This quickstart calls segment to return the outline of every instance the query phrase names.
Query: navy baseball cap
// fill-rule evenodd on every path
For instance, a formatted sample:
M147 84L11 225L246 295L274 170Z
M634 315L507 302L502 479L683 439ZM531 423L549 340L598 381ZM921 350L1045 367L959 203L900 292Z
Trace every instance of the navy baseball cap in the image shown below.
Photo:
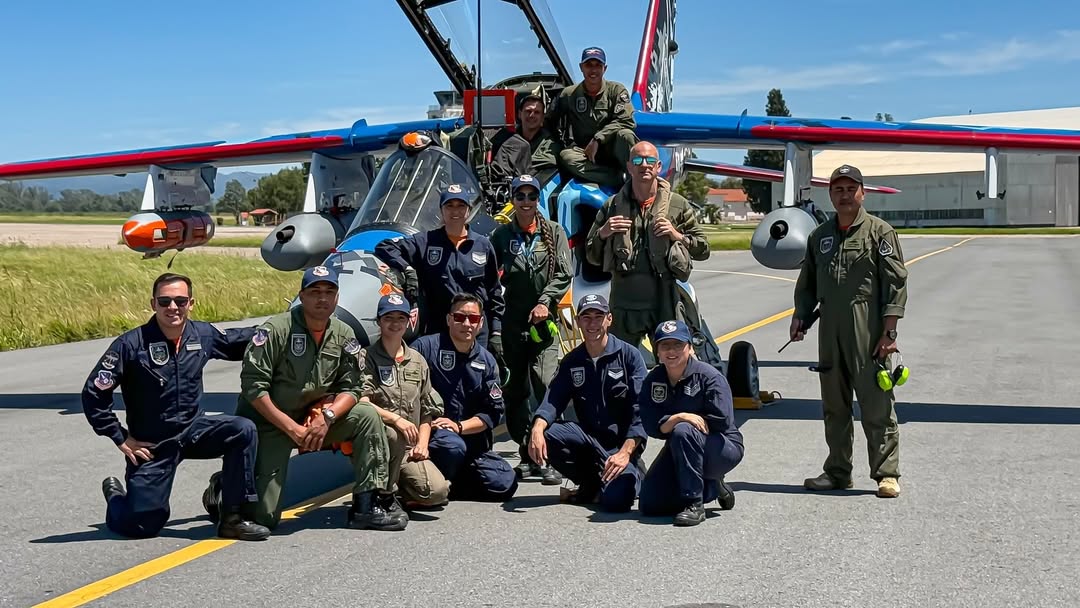
M689 329L683 321L677 320L662 322L656 329L652 342L657 345L661 340L674 339L688 344L691 340Z
M470 206L470 198L460 184L451 184L440 194L440 207L452 200L460 200Z
M602 64L606 65L606 55L603 49L596 47L589 47L583 50L581 58L581 64L591 59L599 60Z
M306 270L303 276L301 290L306 289L312 285L319 282L326 282L338 287L338 273L332 268L325 266L316 266Z
M529 174L523 174L513 179L511 186L511 194L514 194L520 187L530 186L540 191L540 186L539 181Z
M377 316L379 318L391 312L401 312L408 316L411 311L411 307L408 301L403 295L396 293L391 293L382 297L378 303Z
M609 306L607 301L603 296L596 294L588 294L580 299L578 305L578 315L588 310L598 310L604 313L609 313Z

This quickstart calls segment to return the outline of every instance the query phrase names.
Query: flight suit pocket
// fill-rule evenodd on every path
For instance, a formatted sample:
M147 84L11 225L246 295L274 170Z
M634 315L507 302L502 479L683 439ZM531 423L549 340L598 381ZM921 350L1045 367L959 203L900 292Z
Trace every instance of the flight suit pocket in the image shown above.
M322 386L327 386L333 382L337 374L341 352L338 350L324 350L320 355L318 360L319 380Z
M846 281L850 288L850 296L855 297L866 297L871 296L875 266L875 262L870 241L863 239L845 243L841 251L846 277Z

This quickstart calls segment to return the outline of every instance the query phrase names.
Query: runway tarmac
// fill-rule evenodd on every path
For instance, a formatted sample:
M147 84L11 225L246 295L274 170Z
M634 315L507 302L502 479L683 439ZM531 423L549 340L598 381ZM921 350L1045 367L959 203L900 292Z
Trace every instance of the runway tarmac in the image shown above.
M868 474L864 435L855 431L855 490L822 494L803 491L802 479L819 473L825 453L816 375L805 368L816 362L816 327L808 340L775 353L786 340L788 317L742 332L720 345L725 355L734 340L751 340L761 362L762 389L781 391L782 401L758 411L738 412L747 447L745 460L727 477L738 495L735 510L722 512L712 503L708 521L694 528L673 528L669 519L605 514L557 502L557 489L529 479L506 505L462 503L415 517L404 533L343 530L344 494L287 522L265 543L217 541L198 499L215 462L189 461L181 466L174 486L172 521L159 539L124 540L105 530L101 479L123 473L122 457L109 440L94 436L81 412L78 392L108 340L0 353L0 434L8 457L1 462L0 605L111 606L179 605L608 606L662 607L683 605L780 606L1080 606L1075 577L1080 564L1080 490L1069 474L1080 465L1080 406L1073 366L1080 357L1080 330L1075 320L1080 300L1080 238L902 238L910 266L909 301L898 339L913 378L898 390L903 494L893 501L876 498ZM716 252L692 277L714 334L729 335L791 308L794 273L764 269L746 252ZM299 503L348 482L348 468L340 455L297 457L290 472L288 504ZM239 364L213 362L206 372L207 410L233 411ZM650 439L647 458L651 462L662 442ZM509 456L517 447L505 442L499 446Z

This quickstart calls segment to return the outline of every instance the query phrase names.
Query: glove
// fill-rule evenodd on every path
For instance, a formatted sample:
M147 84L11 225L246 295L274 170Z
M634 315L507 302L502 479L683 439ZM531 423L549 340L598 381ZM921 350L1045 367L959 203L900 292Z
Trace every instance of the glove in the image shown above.
M500 370L500 378L504 378L508 379L508 373L509 371L505 362L501 334L491 334L488 339L488 349L493 355ZM505 381L502 383L505 385Z
M410 266L404 271L403 286L404 293L410 304L415 307L418 305L419 293L419 282L416 270Z

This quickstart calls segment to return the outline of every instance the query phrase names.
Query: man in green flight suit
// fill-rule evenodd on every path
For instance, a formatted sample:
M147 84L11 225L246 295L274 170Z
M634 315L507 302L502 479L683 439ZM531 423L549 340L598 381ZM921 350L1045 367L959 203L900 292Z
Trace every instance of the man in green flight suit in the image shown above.
M241 390L236 414L254 420L259 434L255 467L257 502L254 520L273 530L282 517L280 501L292 451L312 452L350 441L352 448L351 459L355 475L352 505L347 516L351 527L385 530L404 530L409 517L388 491L389 450L381 419L372 405L357 402L362 384L357 356L361 349L352 328L332 315L338 303L338 274L332 267L316 266L305 271L299 295L300 305L268 319L256 331L245 354L241 372Z
M836 210L836 218L818 226L808 238L807 250L794 293L795 310L789 331L792 341L802 340L816 306L820 309L819 364L825 435L829 453L820 476L804 480L807 490L828 490L852 487L853 426L852 390L858 398L863 429L867 438L870 475L878 484L878 497L899 496L899 435L893 391L878 386L877 371L888 367L890 354L897 352L897 322L904 314L907 298L907 272L897 232L886 222L865 212L863 178L859 169L845 164L834 171L830 179L830 198Z
M517 114L519 124L515 130L505 127L496 132L492 137L492 176L497 179L509 179L522 174L530 174L546 182L557 169L557 157L560 147L554 138L544 126L545 110L547 99L543 86L539 86L534 90L529 92L522 97Z
M526 173L515 178L510 186L515 218L510 223L499 226L492 235L491 242L500 263L500 280L505 291L506 310L503 316L503 343L505 362L510 373L503 395L509 434L519 445L520 464L517 473L523 478L540 473L545 485L559 485L562 476L550 465L542 468L530 458L527 443L533 413L529 406L530 391L539 405L557 371L559 347L558 330L554 322L557 306L570 288L572 276L568 239L562 227L539 213L540 181Z
M628 90L621 83L603 79L607 68L605 51L596 47L589 47L582 52L580 67L584 77L581 83L564 88L552 105L545 120L546 127L564 147L559 151L559 166L578 180L618 188L623 184L623 172L630 156L630 149L638 141L634 131L636 124Z
M691 260L706 261L712 252L687 200L675 191L667 181L659 177L662 167L656 146L644 140L633 146L627 168L631 179L601 207L588 234L586 256L589 262L612 274L609 302L612 314L611 334L636 347L661 322L677 319L686 320L678 308L676 280L688 280L692 267Z

